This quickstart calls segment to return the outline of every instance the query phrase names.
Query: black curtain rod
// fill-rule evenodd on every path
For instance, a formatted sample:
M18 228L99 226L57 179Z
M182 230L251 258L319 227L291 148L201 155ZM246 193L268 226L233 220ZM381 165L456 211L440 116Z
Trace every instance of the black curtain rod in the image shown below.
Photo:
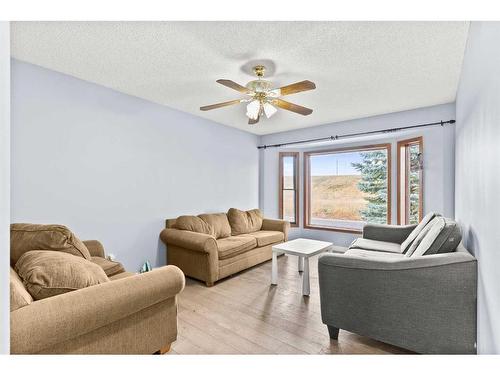
M453 124L457 121L453 120L435 122L404 127L393 128L363 132L332 136L312 139L306 140L295 141L277 144L266 145L262 145L257 147L258 149L275 148L290 145L294 145L314 142L325 141L333 141L346 138L356 137L364 135L391 133L403 130L425 127L438 125L443 126L446 124Z

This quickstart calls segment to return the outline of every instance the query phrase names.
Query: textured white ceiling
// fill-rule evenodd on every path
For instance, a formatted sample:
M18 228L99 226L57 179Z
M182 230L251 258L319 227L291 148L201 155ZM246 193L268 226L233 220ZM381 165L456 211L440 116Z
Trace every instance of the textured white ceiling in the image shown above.
M11 27L12 51L13 57L221 123L258 134L265 134L451 102L455 100L468 29L468 22L13 22ZM244 105L223 108L207 112L199 111L200 106L242 97L239 93L216 83L219 78L231 79L243 85L251 79L250 68L257 61L264 61L271 71L268 78L279 86L307 79L316 83L317 90L287 96L286 100L312 108L314 112L306 117L281 110L269 120L265 119L255 126L248 125Z

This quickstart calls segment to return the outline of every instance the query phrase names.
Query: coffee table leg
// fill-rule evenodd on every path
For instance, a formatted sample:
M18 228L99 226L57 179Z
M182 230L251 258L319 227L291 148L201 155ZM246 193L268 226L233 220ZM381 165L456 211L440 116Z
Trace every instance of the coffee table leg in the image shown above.
M301 272L304 270L304 258L300 256L298 256L298 271Z
M273 285L277 285L278 279L278 271L277 258L277 254L274 250L272 253L272 271L271 284Z
M302 290L302 294L305 296L309 296L310 292L309 270L309 259L310 258L306 257L303 259L304 263L303 282Z

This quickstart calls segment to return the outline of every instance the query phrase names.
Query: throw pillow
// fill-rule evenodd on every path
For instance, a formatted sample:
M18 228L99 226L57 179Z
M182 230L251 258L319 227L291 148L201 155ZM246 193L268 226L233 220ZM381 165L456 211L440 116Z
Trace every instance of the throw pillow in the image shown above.
M24 286L22 281L12 267L10 269L10 310L11 312L25 306L29 305L33 300L33 299Z
M35 250L48 250L64 252L90 260L91 256L89 251L82 241L77 237L66 227L62 225L54 225L28 224L19 223L15 224L11 224L10 230L11 240L11 265L15 265L21 256L28 251Z
M440 217L438 216L431 220L420 232L410 246L405 254L408 257L412 256L413 253L420 244L420 243L430 230Z
M225 238L231 236L231 227L229 223L227 215L224 213L216 213L212 214L201 214L197 216L200 218L213 228L215 237L218 239L221 238Z
M231 233L233 236L237 235L250 233L255 232L260 230L262 226L263 218L261 211L259 209L255 209L247 211L242 211L235 208L230 208L227 215L229 222L231 226Z
M185 216L180 216L176 219L175 223L174 228L184 230L212 235L216 235L213 227L199 217L197 216L191 216L183 215Z
M38 250L40 251L29 251L23 254L15 265L15 270L22 280L27 290L35 300L39 300L72 291L103 283L108 282L108 278L101 267L81 257L62 252Z
M433 220L432 224L427 232L413 252L412 251L411 257L416 257L424 255L429 249L432 245L436 239L445 227L445 221L443 217L438 217Z
M439 215L433 212L431 212L424 216L424 217L421 221L414 229L407 238L401 245L401 253L405 254L409 249L410 246L425 227L429 222Z

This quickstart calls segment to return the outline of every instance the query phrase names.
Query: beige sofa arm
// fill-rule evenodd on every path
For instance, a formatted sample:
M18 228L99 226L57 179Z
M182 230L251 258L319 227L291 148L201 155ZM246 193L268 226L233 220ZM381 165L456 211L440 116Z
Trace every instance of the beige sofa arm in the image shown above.
M83 241L84 245L86 246L89 251L91 256L96 257L100 257L105 258L105 253L103 245L99 241L95 240L85 240L87 241Z
M184 275L180 269L174 266L166 266L146 273L137 275L63 294L37 301L12 312L10 320L11 328L11 353L19 354L36 353L54 345L90 332L126 317L165 300L174 297L184 289L185 282Z
M270 219L265 219L264 217L262 225L262 230L279 231L284 233L284 241L288 241L288 232L290 227L290 223L288 221L284 220Z
M160 235L161 240L167 245L174 245L179 247L202 252L209 253L217 250L217 245L215 237L207 234L200 233L176 229L166 228L168 229L163 229Z

